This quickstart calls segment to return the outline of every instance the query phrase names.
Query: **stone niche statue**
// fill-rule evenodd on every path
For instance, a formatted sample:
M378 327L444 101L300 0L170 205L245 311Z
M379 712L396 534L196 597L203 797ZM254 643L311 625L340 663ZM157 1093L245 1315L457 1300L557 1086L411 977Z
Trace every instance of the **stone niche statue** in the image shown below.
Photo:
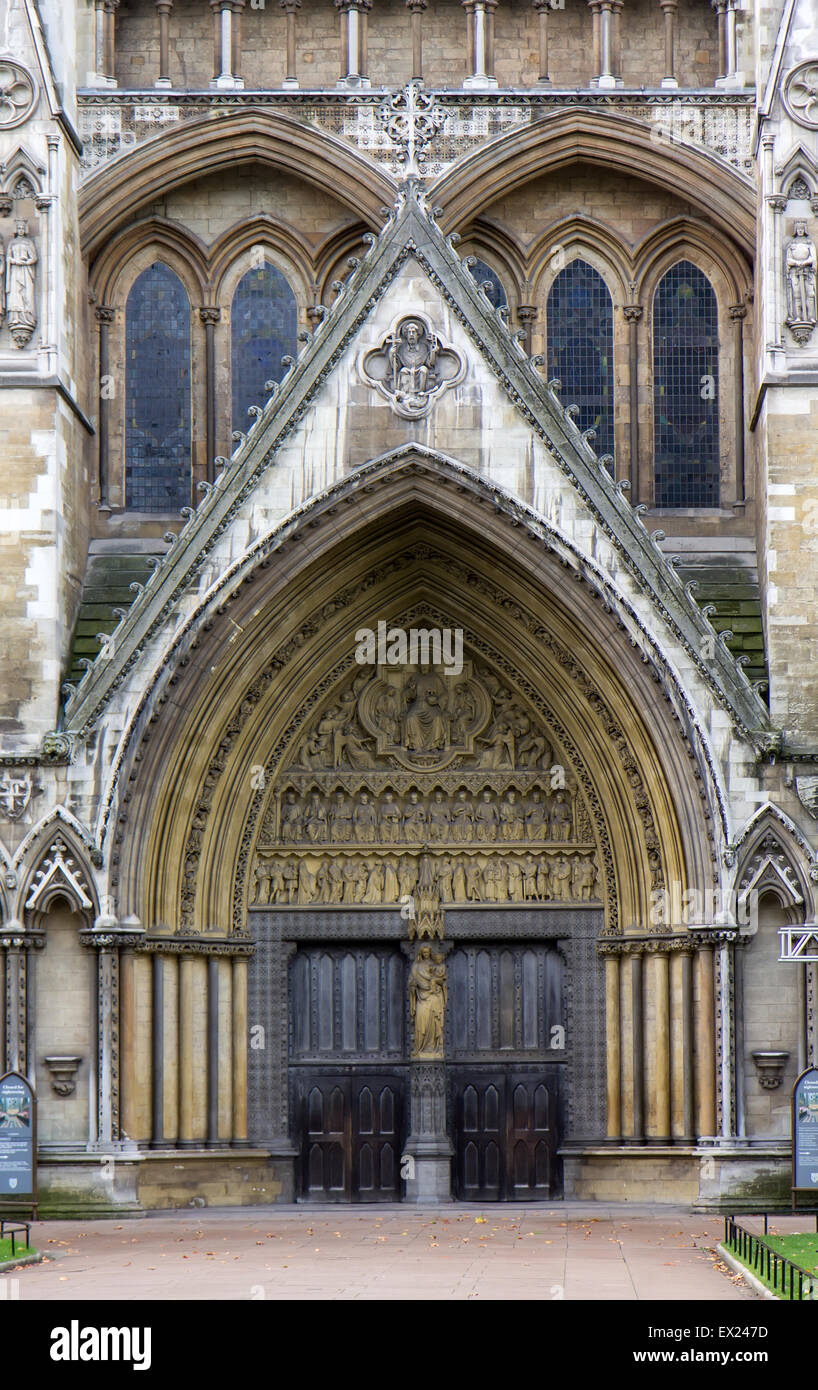
M799 220L795 226L795 235L787 244L785 252L785 270L787 294L787 317L785 321L797 343L804 345L809 341L818 319L816 308L816 246L807 234L807 223Z
M410 1016L414 1031L413 1057L426 1060L442 1060L444 1053L444 1024L447 999L447 973L443 955L432 951L428 945L421 945L410 971L408 986Z
M458 352L446 347L421 314L413 314L400 319L378 348L365 353L360 362L361 374L368 384L376 388L390 403L395 411L406 418L417 418L427 413L435 400L445 389L459 383L465 374L465 363Z
M9 243L6 259L6 276L5 281L7 322L13 340L18 349L27 346L36 327L35 291L38 256L33 240L28 236L28 224L22 220L16 222L14 239Z

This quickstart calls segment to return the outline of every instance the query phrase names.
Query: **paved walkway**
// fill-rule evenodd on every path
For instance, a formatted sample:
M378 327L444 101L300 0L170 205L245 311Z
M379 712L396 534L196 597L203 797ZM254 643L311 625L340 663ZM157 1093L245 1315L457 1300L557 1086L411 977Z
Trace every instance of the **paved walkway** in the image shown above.
M722 1266L712 1250L723 1234L723 1223L674 1209L568 1204L551 1207L488 1206L429 1210L406 1207L300 1207L160 1213L136 1220L38 1223L32 1236L36 1247L50 1255L49 1262L15 1271L21 1300L216 1299L424 1300L511 1299L726 1301L753 1298L746 1286Z

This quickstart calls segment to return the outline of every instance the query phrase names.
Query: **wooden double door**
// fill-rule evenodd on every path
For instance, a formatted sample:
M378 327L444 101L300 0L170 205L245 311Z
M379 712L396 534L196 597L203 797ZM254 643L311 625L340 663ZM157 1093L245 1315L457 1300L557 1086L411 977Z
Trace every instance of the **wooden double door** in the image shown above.
M297 952L290 974L290 1077L292 1114L296 1119L301 1157L301 1200L328 1202L399 1201L403 1193L402 1158L408 1133L409 1022L406 1013L406 959L396 946L312 946ZM552 1039L561 1021L561 960L552 946L534 942L528 945L456 947L447 960L450 991L446 1042L449 1134L454 1144L453 1196L465 1201L552 1200L562 1192L558 1153L565 1053L555 1056Z
M455 1167L455 1195L462 1201L549 1201L561 1196L561 1166L558 1158L561 1066L526 1068L511 1065L501 1068L456 1067L449 1072L454 1115Z

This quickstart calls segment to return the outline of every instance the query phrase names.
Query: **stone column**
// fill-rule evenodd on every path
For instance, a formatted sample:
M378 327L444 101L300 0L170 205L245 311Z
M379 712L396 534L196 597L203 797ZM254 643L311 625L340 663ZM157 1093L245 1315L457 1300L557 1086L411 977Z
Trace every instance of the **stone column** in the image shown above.
M296 11L301 8L301 0L278 0L286 16L286 73L282 85L285 89L294 90L299 87L296 66L296 34L295 21Z
M409 1073L410 1099L410 1134L404 1152L409 1159L405 1200L409 1202L434 1204L451 1202L451 1162L453 1146L447 1134L445 1065L443 1061L415 1062L410 1063Z
M342 27L342 56L340 86L369 88L370 83L366 74L367 22L368 13L372 6L372 0L334 0L336 8L340 11Z
M601 0L588 0L588 4L591 11L592 21L592 76L590 80L591 87L597 84L601 70L601 25L600 20Z
M698 946L695 963L694 998L695 1094L696 1138L714 1137L716 1126L715 1085L716 1073L715 1007L714 988L714 954L712 944L705 943Z
M712 7L716 13L717 19L718 45L718 72L716 80L719 84L723 83L727 75L727 25L726 20L727 0L711 0Z
M645 1108L644 1007L644 977L642 952L640 948L629 959L631 982L632 1031L633 1053L633 1138L635 1142L644 1142L645 1130Z
M631 489L631 499L633 506L643 500L643 489L639 463L639 332L638 326L643 314L643 306L634 303L623 306L623 313L628 324L629 338L629 478ZM631 282L631 295L635 294L636 284Z
M496 0L462 0L467 16L467 35L469 47L469 74L462 85L467 89L486 90L497 86L497 81L492 72L493 50L493 12L496 7Z
M651 943L645 962L647 982L648 1007L647 1011L648 1023L645 1039L645 1056L648 1085L648 1106L646 1137L649 1144L669 1144L671 1137L670 1011L669 976L669 951Z
M232 0L231 47L231 57L232 71L236 85L241 87L245 85L240 77L241 59L242 48L241 43L242 21L242 14L245 4L245 0Z
M427 7L427 0L405 0L411 15L412 49L412 81L423 82L422 43L422 16Z
M238 1147L248 1146L247 1119L247 1057L248 1035L247 996L247 963L245 959L234 958L232 965L232 1054L233 1064L232 1087L232 1145Z
M538 85L550 85L550 77L548 69L548 17L551 6L549 0L533 0L533 4L538 16L538 22L539 72L537 80Z
M28 1067L28 1012L27 949L33 943L22 922L13 919L3 924L0 936L0 945L5 952L5 1069L26 1074Z
M99 916L90 930L80 931L81 943L97 951L97 968L96 1133L95 1149L121 1148L123 1140L120 1116L120 950L132 949L143 941L145 932L123 927L112 916Z
M517 317L525 332L525 344L527 353L531 356L532 350L533 328L537 318L538 311L536 304L519 304L517 310ZM530 290L530 285L525 285L524 289Z
M99 330L99 395L97 468L98 508L102 511L111 511L108 500L109 480L109 442L110 424L109 407L110 365L109 330L115 319L115 310L108 306L96 306L95 317Z
M230 90L242 89L245 84L236 74L236 63L238 39L238 28L240 13L243 8L244 0L210 0L214 16L214 76L211 86L219 89Z
M625 0L611 0L611 62L612 72L617 84L622 86L621 71L621 16Z
M728 306L729 315L734 324L734 347L735 357L734 380L734 411L736 478L736 506L744 507L746 498L745 461L744 379L743 323L747 313L746 304L741 303Z
M107 81L107 85L116 86L116 62L115 17L119 4L119 0L103 0L103 74Z
M212 483L215 476L216 434L216 370L215 347L215 325L221 321L221 310L216 306L202 306L199 310L199 317L205 329L206 424L206 459L207 479Z
M720 1129L722 1140L735 1136L736 1127L735 1004L735 933L720 932L718 943L719 1036L718 1041L718 1061L720 1077L719 1087L721 1118Z
M163 89L172 87L169 72L169 27L173 4L173 0L156 0L156 5L159 21L159 35L160 45L159 74L154 83L155 88Z
M209 1067L208 1044L207 960L199 954L182 955L179 964L179 1132L178 1147L183 1148L196 1148L203 1147L207 1129L207 1095Z
M772 214L771 239L774 271L768 280L771 287L771 297L773 304L774 357L783 363L785 346L783 336L783 325L784 313L782 303L782 284L784 276L782 222L787 202L786 194L771 194L766 200Z
M665 73L660 84L663 88L678 88L678 83L675 73L675 33L676 17L678 9L678 0L658 0L663 13L664 29Z
M6 968L5 949L0 943L0 1075L9 1069L6 1062L6 1028L5 1023L7 1014L6 1005Z
M606 1083L607 1105L607 1137L610 1142L620 1142L622 1130L621 1079L622 1051L621 1040L620 991L620 959L618 955L608 954L605 959L606 991Z
M122 1136L140 1143L149 1140L152 1078L152 1037L151 978L152 962L149 956L129 950L122 951L120 961L120 1020L121 1124Z

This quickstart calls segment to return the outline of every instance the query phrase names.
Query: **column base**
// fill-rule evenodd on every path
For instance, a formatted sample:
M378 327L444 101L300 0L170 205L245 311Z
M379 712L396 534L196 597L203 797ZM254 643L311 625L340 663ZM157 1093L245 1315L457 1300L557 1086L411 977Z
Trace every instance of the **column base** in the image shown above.
M598 90L612 90L624 86L623 79L615 77L611 75L601 75L591 80L590 86Z
M678 89L679 85L678 81L675 78L665 77L661 79L660 87L664 89Z
M281 84L282 90L298 90L300 86L299 81L294 78L284 78Z
M173 84L169 78L159 78L155 80L153 85L155 89L171 89Z
M231 76L223 75L211 80L210 85L210 89L221 90L244 90L244 80Z
M462 87L465 90L472 90L483 91L495 89L499 86L498 81L495 77L481 76L471 76L463 80Z
M414 1167L414 1176L406 1178L405 1201L409 1203L438 1205L451 1203L453 1199L451 1189L451 1161L453 1153L453 1146L447 1135L410 1139L403 1152L412 1158Z

